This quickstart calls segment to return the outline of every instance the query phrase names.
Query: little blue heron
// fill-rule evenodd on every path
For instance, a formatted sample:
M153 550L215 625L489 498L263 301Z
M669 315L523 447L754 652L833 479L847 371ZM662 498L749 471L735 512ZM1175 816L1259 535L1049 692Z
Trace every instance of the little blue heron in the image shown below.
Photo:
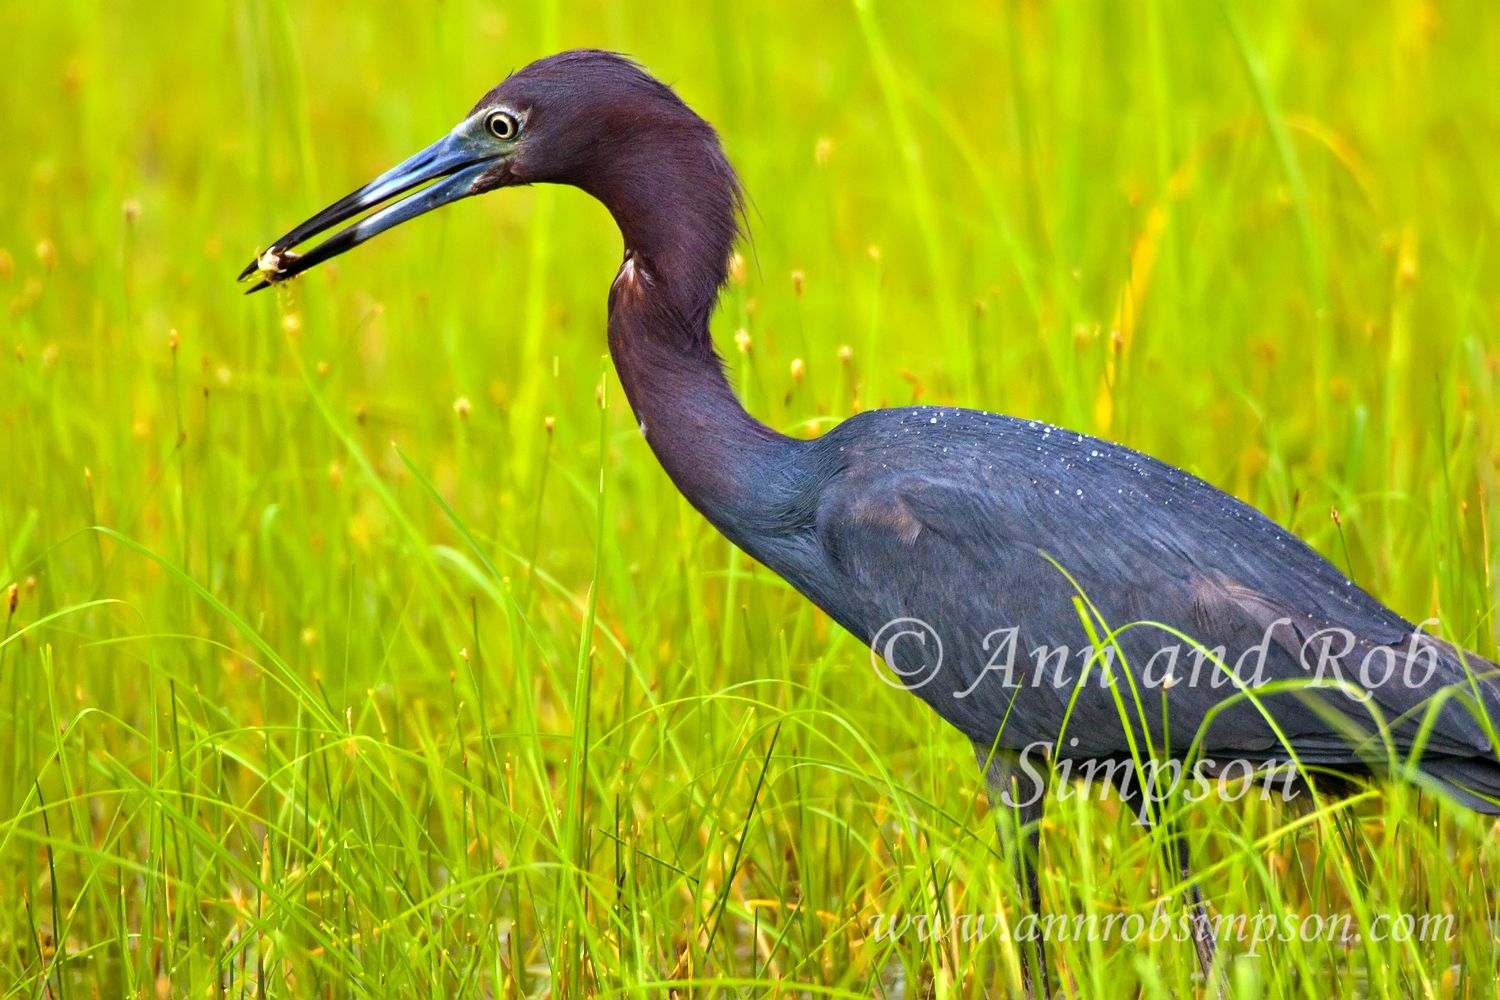
M624 258L608 294L608 347L641 432L678 490L730 541L781 576L854 635L878 648L914 692L973 742L1019 879L1034 914L1040 910L1037 858L1041 795L1021 792L1026 748L1042 746L1051 766L1086 761L1129 764L1111 775L1132 806L1153 796L1138 778L1144 755L1177 761L1194 754L1267 766L1292 760L1298 773L1357 778L1391 771L1485 813L1500 813L1500 769L1492 741L1500 698L1495 665L1423 632L1356 586L1324 558L1257 511L1193 476L1119 445L1028 420L963 409L925 406L863 411L811 441L782 435L749 415L728 382L709 329L744 214L741 187L712 126L637 64L616 54L589 50L553 54L507 77L440 141L293 228L243 271L256 290L291 277L409 219L455 200L509 186L548 183L575 185L605 204L623 234ZM1166 637L1188 638L1224 672L1255 651L1255 683L1220 684L1165 668L1152 679ZM1077 651L1109 684L1058 668L1021 681L996 664L1004 645L1025 650ZM1181 833L1167 837L1183 880L1199 958L1210 969L1214 942ZM1376 678L1351 668L1399 656L1406 666ZM373 212L300 255L294 247L373 208ZM1039 946L1022 966L1036 962L1048 990L1046 956Z

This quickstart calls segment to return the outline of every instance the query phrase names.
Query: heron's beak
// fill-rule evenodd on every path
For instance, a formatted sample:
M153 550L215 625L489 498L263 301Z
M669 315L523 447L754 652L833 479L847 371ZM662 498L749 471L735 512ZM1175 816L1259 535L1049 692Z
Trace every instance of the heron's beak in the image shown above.
M418 215L475 193L476 184L482 175L496 167L501 155L492 143L462 127L308 219L275 241L240 273L239 281L260 277L248 292L255 292L296 275ZM422 189L385 206L299 255L292 249L308 239L416 188Z

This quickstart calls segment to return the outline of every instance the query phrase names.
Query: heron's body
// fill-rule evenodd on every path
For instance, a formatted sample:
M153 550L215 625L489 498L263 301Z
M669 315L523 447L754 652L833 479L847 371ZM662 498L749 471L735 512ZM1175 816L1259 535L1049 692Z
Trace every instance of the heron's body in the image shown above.
M1500 717L1494 665L1430 638L1356 586L1321 556L1258 512L1193 476L1118 445L1037 423L965 409L920 407L862 412L813 441L785 437L750 417L730 388L708 326L738 233L740 188L712 129L663 85L618 55L567 52L532 64L491 91L447 138L291 231L260 259L265 283L282 280L435 205L502 186L546 182L579 186L609 207L623 234L626 256L609 290L609 349L643 434L679 490L731 541L784 578L866 643L895 619L916 619L944 644L941 667L916 693L974 742L982 758L1048 742L1060 757L1114 758L1187 752L1252 761L1288 761L1360 775L1410 754L1433 697L1449 691L1419 757L1424 774L1470 807L1496 812L1500 770L1483 716ZM1327 628L1341 630L1353 643L1341 679L1368 656L1420 648L1434 667L1416 684L1394 683L1294 692L1275 682L1308 679L1304 644ZM1185 637L1219 654L1226 665L1263 645L1256 701L1203 676L1150 684L1154 655ZM290 247L398 194L435 179L435 184L364 219L297 259ZM1116 686L1099 683L1106 670L1088 654L1104 630L1140 622L1117 635ZM997 636L1013 634L1016 670L1008 676L994 670ZM1032 652L1066 650L1063 666L1036 671ZM1144 691L1138 700L1121 685L1126 674ZM1080 618L1078 598L1086 600L1093 636Z
M1205 657L1195 683L1172 684L1163 727L1164 649L1182 647L1173 671L1185 680L1197 661L1188 636L1230 667L1265 645L1258 686L1316 674L1320 633L1333 628L1354 636L1359 646L1323 669L1324 681L1360 684L1360 666L1378 646L1396 655L1397 672L1363 701L1338 691L1319 692L1319 702L1368 732L1375 717L1400 722L1391 734L1396 749L1410 753L1428 701L1441 689L1470 684L1456 650L1427 636L1358 587L1321 555L1253 508L1183 471L1114 443L1037 422L966 409L930 406L875 410L857 415L810 442L784 437L757 423L738 406L711 356L669 389L637 382L627 348L617 342L614 355L649 442L680 489L719 530L867 643L892 621L912 618L942 642L942 657L914 692L981 748L1018 749L1053 742L1060 757L1107 758L1131 754L1119 703L1108 685L1103 630L1088 634L1073 601L1084 596L1107 628L1137 624L1116 636L1112 663L1134 675L1157 750L1184 754L1197 738L1206 756L1287 764L1293 751L1302 763L1363 774L1381 751L1335 730L1304 692L1262 695L1282 733L1278 736L1249 699L1224 709L1237 685ZM1488 812L1496 808L1467 790L1500 796L1500 769L1483 726L1456 702L1445 708L1421 758L1424 770L1467 804ZM1414 642L1427 651L1434 668L1417 686L1400 683L1401 663ZM1489 681L1474 687L1499 719L1500 698ZM1481 677L1494 666L1470 655L1467 669ZM1368 676L1383 674L1384 655L1376 653ZM1004 671L1002 642L1015 654ZM1199 729L1218 705L1213 725Z

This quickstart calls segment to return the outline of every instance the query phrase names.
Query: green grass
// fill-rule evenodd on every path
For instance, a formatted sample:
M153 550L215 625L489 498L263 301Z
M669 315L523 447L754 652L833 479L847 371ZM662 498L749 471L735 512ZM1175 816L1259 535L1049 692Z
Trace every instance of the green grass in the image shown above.
M506 191L408 226L274 294L242 299L232 277L266 239L438 136L505 72L551 50L589 43L633 52L718 125L751 194L754 239L715 325L751 411L789 433L813 434L858 409L924 400L1000 410L1118 439L1205 477L1290 526L1399 611L1493 657L1500 393L1499 25L1486 3L1092 3L764 8L757 4L413 5L405 11L294 3L100 5L66 0L3 7L8 82L1 124L0 586L18 584L0 654L0 996L672 995L979 996L1015 987L1019 952L1002 939L874 940L875 915L1020 914L966 744L914 699L875 681L864 648L719 537L679 498L638 435L603 351L604 298L620 249L607 213L573 190ZM1494 824L1406 789L1304 814L1242 803L1206 803L1186 819L1212 907L1225 913L1350 914L1361 931L1381 913L1455 913L1454 941L1225 945L1233 996L1491 996L1499 957ZM1076 914L1177 912L1177 879L1115 801L1050 803L1042 888L1048 910ZM1198 990L1190 945L1110 941L1052 947L1070 997L1172 997Z

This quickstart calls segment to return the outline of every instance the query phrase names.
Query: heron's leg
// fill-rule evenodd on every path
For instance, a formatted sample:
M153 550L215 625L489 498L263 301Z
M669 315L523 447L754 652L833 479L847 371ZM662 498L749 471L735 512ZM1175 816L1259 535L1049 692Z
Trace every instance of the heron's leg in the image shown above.
M1216 950L1216 940L1200 887L1193 875L1186 834L1175 820L1157 815L1157 808L1148 807L1138 785L1132 783L1120 789L1128 808L1151 829L1166 837L1180 878L1188 883L1185 900L1196 953L1206 983L1211 976ZM1218 994L1223 995L1227 988L1227 979L1221 974L1218 984Z
M1021 954L1024 985L1028 996L1035 996L1038 983L1043 997L1051 997L1050 975L1046 957L1045 941L1041 935L1041 904L1039 878L1041 820L1046 789L1044 779L1027 784L1017 774L1017 758L1013 752L976 746L977 757L985 779L986 787L1004 852L1013 865L1018 885L1024 892L1038 932L1033 941L1023 943Z
M1202 971L1206 982L1211 975L1216 953L1216 941L1213 929L1198 882L1193 878L1186 835L1170 827L1166 832L1173 838L1180 878L1188 882L1189 887L1187 891L1190 923L1195 947Z

